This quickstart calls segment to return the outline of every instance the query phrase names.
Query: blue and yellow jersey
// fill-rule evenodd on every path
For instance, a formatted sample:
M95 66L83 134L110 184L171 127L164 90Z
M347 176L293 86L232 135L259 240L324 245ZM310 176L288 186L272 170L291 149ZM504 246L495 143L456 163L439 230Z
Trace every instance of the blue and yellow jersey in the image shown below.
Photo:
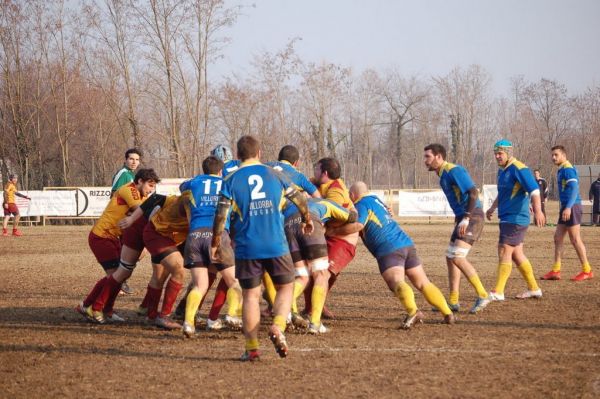
M231 160L226 162L225 162L223 167L222 174L223 178L234 172L240 167L241 161L239 160Z
M309 198L308 203L309 211L315 219L325 223L331 219L344 222L348 221L350 214L348 210L335 203L332 201L321 198ZM294 204L289 201L283 212L286 219L297 214L299 211L295 204Z
M576 204L581 204L581 200L579 192L579 182L578 175L576 170L569 161L566 161L561 164L557 172L557 180L560 204L561 208L570 208Z
M539 191L539 187L529 168L525 164L511 157L506 167L499 169L497 177L498 199L498 215L501 223L510 223L520 225L529 225L530 221L530 216L529 205L530 199L529 194L536 190Z
M220 176L214 175L198 175L192 179L184 182L179 188L183 195L187 195L189 200L190 216L190 231L205 227L212 227L217 207L219 194L220 194L223 180ZM228 218L224 229L229 230L229 218Z
M393 219L380 199L375 194L368 194L361 197L355 204L356 209L358 213L358 218L357 222L362 224L364 228L361 234L365 245L375 258L387 255L398 249L409 246L414 245L412 240Z
M265 163L269 166L283 173L294 185L298 189L306 192L311 195L316 191L317 191L317 187L309 181L309 180L305 175L300 172L291 164L287 161L276 161Z
M440 185L456 217L463 216L467 211L469 199L469 190L476 187L469 174L463 166L454 164L448 162L444 162L438 174L440 178ZM476 208L481 208L481 204L478 198L476 204Z
M243 162L238 170L224 179L221 195L232 201L232 215L231 228L234 232L235 254L237 259L262 259L278 257L290 253L284 230L282 210L285 203L285 191L290 185L287 180L281 174L270 167L258 162Z

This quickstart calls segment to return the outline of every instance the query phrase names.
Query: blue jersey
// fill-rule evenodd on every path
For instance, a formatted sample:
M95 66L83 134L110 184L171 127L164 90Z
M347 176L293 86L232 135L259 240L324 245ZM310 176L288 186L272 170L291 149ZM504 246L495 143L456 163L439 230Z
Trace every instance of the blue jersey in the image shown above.
M287 161L275 161L266 163L266 164L283 173L297 188L306 192L311 195L317 190L316 186L310 182L310 181L305 175L300 172L291 164Z
M218 197L221 191L223 180L220 176L212 175L199 175L192 179L186 181L179 187L183 195L188 195L190 206L190 231L205 227L212 228L218 202ZM229 217L225 227L229 231Z
M318 220L320 220L323 224L332 219L346 222L350 215L349 211L331 200L320 198L308 198L308 204L309 212ZM295 204L288 202L283 212L285 218L291 217L297 214L299 211Z
M286 179L273 169L259 162L246 162L241 164L240 168L224 179L221 195L232 201L232 223L231 228L234 233L235 251L236 259L263 259L279 257L289 253L289 249L284 230L284 221L282 210L285 203L285 190L290 186Z
M375 194L369 194L362 197L355 203L355 207L358 213L358 222L364 226L362 233L363 240L368 250L377 258L387 255L401 248L414 245L412 240L393 219L380 199Z
M570 208L576 204L581 204L581 200L579 192L579 182L578 175L576 170L569 161L565 161L559 168L557 174L557 181L559 194L560 206L562 208Z
M239 160L231 160L226 162L225 162L223 167L222 174L223 178L224 178L228 175L234 172L240 167L241 161Z
M498 215L501 223L508 223L520 225L529 225L530 221L530 216L529 205L530 199L529 194L536 190L539 191L539 187L529 168L524 164L516 159L512 158L505 168L500 168L497 175L498 201Z
M440 185L456 217L462 216L467 212L469 199L469 190L476 187L473 181L465 168L460 165L456 165L445 161L439 171ZM476 208L481 208L481 204L478 198L476 204Z

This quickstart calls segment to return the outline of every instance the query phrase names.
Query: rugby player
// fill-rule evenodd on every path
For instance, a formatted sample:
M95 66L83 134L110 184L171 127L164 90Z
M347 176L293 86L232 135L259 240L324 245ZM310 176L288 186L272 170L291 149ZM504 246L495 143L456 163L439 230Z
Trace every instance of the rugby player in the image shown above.
M8 181L4 187L3 196L3 207L4 215L2 236L8 236L8 225L11 214L14 217L12 235L15 236L22 236L22 232L18 229L18 225L20 218L20 214L15 198L16 196L30 200L31 198L23 194L18 192L17 185L18 179L15 174L10 174Z
M568 160L565 147L560 144L551 148L551 154L553 163L558 166L557 177L557 184L559 192L560 209L559 214L559 218L554 236L555 251L554 252L554 263L551 270L540 278L543 280L561 280L561 273L560 275L562 255L564 250L564 238L567 233L576 252L582 266L582 271L570 279L574 281L581 281L593 278L593 273L587 257L585 246L581 238L580 231L582 212L581 200L579 192L579 178L576 170Z
M257 360L260 356L259 351L258 330L260 322L260 313L259 302L261 290L260 286L262 277L266 270L271 276L277 291L273 307L274 315L273 322L269 329L269 337L280 357L285 357L288 353L288 346L284 333L287 316L290 312L293 292L294 268L285 236L282 213L285 197L298 206L303 221L305 233L310 234L314 227L309 214L305 197L290 185L285 178L272 168L260 163L260 145L258 140L252 136L243 136L237 143L237 156L242 162L239 169L225 178L221 192L213 226L213 234L211 246L213 259L218 259L222 237L231 207L232 213L232 228L235 232L234 238L235 264L236 277L242 288L243 303L242 314L245 339L245 351L240 360L245 361Z
M350 189L350 196L358 212L357 222L333 228L331 232L337 234L345 234L362 232L361 236L366 247L376 259L382 276L389 288L402 303L407 314L400 328L409 329L418 323L422 323L425 315L417 308L413 290L405 281L405 275L418 290L422 292L428 302L441 311L444 316L443 322L447 324L455 324L455 318L442 293L427 277L412 240L393 219L387 208L376 195L369 193L367 185L360 181L353 184Z
M528 290L516 296L517 299L542 298L542 291L539 287L534 276L532 265L524 253L523 246L524 238L530 222L530 215L529 204L532 204L537 226L541 227L545 225L545 217L541 209L540 190L529 168L513 156L513 144L508 140L504 139L495 143L494 148L495 158L499 167L497 179L498 194L492 205L486 212L486 218L490 221L494 212L498 208L498 216L500 220L498 252L499 260L497 282L494 290L490 292L489 298L494 301L501 301L505 299L504 291L506 283L512 271L512 262L514 261L527 284Z
M481 282L476 270L467 258L469 252L474 242L478 240L482 232L484 223L484 214L478 196L478 189L467 171L463 166L450 163L446 161L446 148L440 144L430 144L424 148L424 162L429 171L435 171L439 177L440 185L455 215L455 224L446 253L446 260L450 290L448 304L452 311L458 312L460 308L459 299L460 276L462 272L476 291L478 297L470 311L473 314L479 312L489 304L488 294Z

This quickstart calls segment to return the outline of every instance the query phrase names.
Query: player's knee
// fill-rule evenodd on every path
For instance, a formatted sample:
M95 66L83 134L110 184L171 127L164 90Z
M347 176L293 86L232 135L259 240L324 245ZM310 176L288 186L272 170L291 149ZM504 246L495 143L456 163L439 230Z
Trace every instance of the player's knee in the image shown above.
M122 259L121 258L119 266L124 269L130 273L134 273L133 272L137 265L137 262L128 262Z
M319 258L321 259L316 259L312 261L311 262L311 266L313 273L318 272L327 271L329 267L329 262L327 258Z
M304 277L308 277L309 275L307 267L304 266L304 267L295 268L295 277L300 277L300 278Z
M446 257L449 259L460 259L465 258L468 254L470 249L453 245L449 245L446 252Z

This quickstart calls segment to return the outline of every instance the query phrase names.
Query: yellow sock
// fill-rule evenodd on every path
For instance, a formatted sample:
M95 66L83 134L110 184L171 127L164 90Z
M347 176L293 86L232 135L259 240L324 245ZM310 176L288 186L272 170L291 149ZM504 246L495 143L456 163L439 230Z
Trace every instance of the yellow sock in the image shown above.
M591 264L590 266L589 262L584 262L582 266L582 271L586 273L592 272L591 271Z
M512 263L504 263L500 262L498 266L498 273L497 280L495 288L495 292L499 294L503 294L505 287L507 281L512 271Z
M457 291L451 291L450 290L448 303L451 304L458 304L459 302L459 292Z
M297 303L297 299L303 292L305 287L301 282L295 281L294 284L294 288L292 304L292 313L298 313Z
M327 292L325 288L320 286L314 285L311 296L311 321L315 326L319 326L321 323L321 317L323 308L325 303Z
M411 287L406 282L402 281L397 284L397 285L394 291L395 295L400 301L410 316L414 315L418 309L416 304L415 299L414 293Z
M273 319L273 324L277 326L282 332L285 331L286 327L286 317L284 316L279 315L275 315Z
M526 282L530 291L538 290L539 288L533 272L532 264L527 260L526 260L519 265L518 264L518 268Z
M263 282L267 296L267 298L271 305L273 305L275 300L276 292L276 290L270 275L269 274L265 272L263 275Z
M195 326L195 316L202 298L202 295L199 289L195 287L188 294L186 299L185 316L185 320L190 326Z
M259 347L259 340L256 338L247 338L245 343L245 347L246 351L248 351L257 350Z
M227 314L233 317L237 317L240 308L241 298L241 288L236 282L236 285L229 288L227 292L226 301L228 305L228 310Z
M422 292L428 302L432 305L439 309L442 314L447 315L453 314L449 307L442 293L437 286L432 283L428 283L428 284L424 286Z
M555 272L560 272L561 268L561 262L559 261L557 262L555 262L552 267L552 271Z
M472 276L468 277L468 279L470 283L475 289L479 298L487 298L488 294L484 287L483 286L477 274L473 274Z

